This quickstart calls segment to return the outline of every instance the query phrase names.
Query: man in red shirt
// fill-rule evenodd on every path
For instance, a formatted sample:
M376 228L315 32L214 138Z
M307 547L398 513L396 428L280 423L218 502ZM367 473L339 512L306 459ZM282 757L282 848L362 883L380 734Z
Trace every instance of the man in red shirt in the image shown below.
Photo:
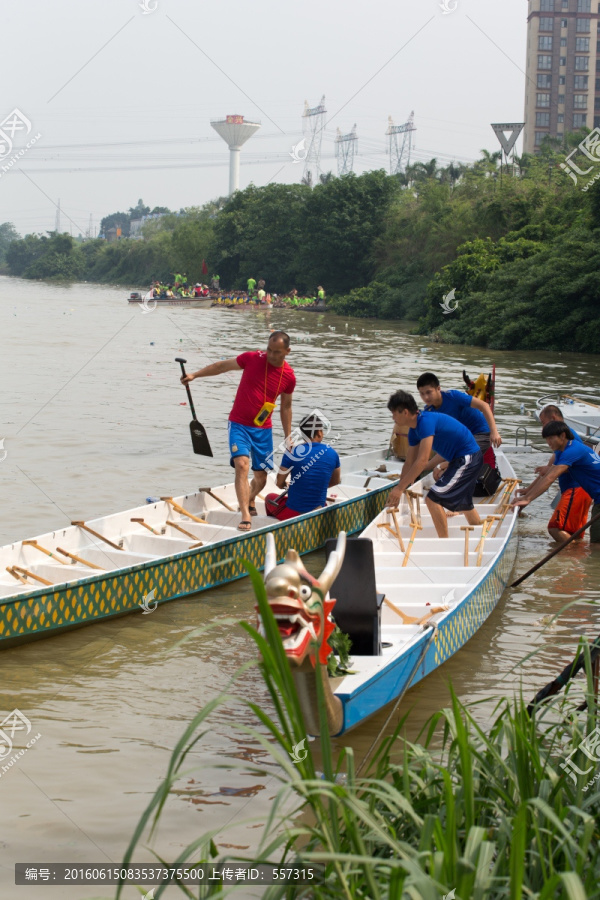
M235 486L242 519L237 529L248 532L251 528L251 516L256 515L255 498L267 482L267 471L273 469L273 447L271 414L274 408L277 397L281 395L280 415L285 438L290 437L292 421L292 396L296 383L294 371L285 360L290 351L290 338L284 331L275 331L270 336L266 351L245 352L233 359L218 361L180 379L184 385L199 377L206 377L241 369L243 373L229 418L229 440L231 464L235 469ZM247 483L251 462L253 476L252 483Z

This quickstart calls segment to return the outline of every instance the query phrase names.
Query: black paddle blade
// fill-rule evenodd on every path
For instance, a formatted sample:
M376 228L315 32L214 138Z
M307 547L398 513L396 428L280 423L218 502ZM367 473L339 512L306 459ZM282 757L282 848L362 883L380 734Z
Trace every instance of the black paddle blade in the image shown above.
M190 422L190 430L194 454L209 456L212 457L213 455L206 432L202 424L195 419Z

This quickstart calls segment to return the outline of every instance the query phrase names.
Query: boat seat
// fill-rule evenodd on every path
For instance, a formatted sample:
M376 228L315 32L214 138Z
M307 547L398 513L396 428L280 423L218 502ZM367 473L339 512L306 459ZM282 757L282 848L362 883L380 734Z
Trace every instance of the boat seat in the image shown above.
M380 656L382 651L381 640L381 609L384 595L377 593L373 544L370 539L360 538L352 538L347 540L344 560L341 569L330 590L330 597L337 599L332 613L336 623L342 631L348 634L352 642L351 654L358 656ZM336 547L337 539L329 539L325 545L327 559Z

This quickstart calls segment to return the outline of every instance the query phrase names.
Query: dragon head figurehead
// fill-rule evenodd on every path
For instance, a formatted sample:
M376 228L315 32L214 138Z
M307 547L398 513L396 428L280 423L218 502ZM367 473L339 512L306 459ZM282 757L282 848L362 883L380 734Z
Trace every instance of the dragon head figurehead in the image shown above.
M328 592L340 569L344 558L346 537L345 532L340 532L336 549L330 556L324 569L319 578L313 577L305 568L296 550L289 549L283 563L276 565L276 553L273 535L268 533L264 575L267 598L278 625L287 657L293 667L301 667L308 658L314 669L317 660L325 666L331 650L328 639L335 626L329 617L336 601L329 599Z

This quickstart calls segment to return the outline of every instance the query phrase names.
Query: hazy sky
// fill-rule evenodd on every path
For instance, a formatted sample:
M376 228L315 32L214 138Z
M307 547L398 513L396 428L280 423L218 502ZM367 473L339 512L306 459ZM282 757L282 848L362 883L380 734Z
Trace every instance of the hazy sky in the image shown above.
M440 0L350 0L339 2L262 0L201 3L188 0L24 0L4 5L2 13L3 90L0 96L0 122L17 107L31 122L31 133L15 133L13 155L38 133L42 136L7 173L2 171L8 160L0 160L0 222L12 221L20 233L53 230L58 198L62 209L62 229L86 233L91 213L96 229L103 215L135 205L140 196L148 206L197 206L228 191L229 150L209 125L210 120L238 113L263 125L241 153L241 185L300 181L304 166L293 163L290 151L301 140L304 100L312 107L325 95L328 121L322 139L322 170L338 172L333 146L337 127L347 134L356 122L359 142L354 172L389 166L386 131L389 114L400 125L415 110L414 161L437 157L440 164L477 159L480 149L499 149L490 122L518 122L523 120L527 0L444 0L453 11L444 15ZM155 10L144 14L142 3Z

